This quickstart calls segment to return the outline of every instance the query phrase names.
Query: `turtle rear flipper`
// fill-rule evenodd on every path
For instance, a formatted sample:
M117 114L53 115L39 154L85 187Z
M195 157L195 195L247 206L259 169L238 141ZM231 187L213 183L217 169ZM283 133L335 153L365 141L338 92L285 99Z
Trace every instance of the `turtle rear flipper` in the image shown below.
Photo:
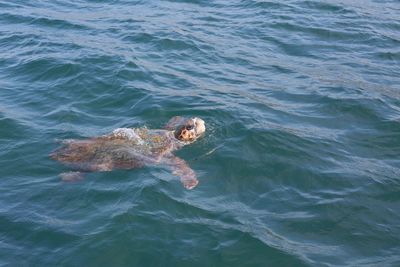
M84 173L77 171L72 171L68 172L65 172L60 174L61 180L65 182L76 182L80 181L84 179Z

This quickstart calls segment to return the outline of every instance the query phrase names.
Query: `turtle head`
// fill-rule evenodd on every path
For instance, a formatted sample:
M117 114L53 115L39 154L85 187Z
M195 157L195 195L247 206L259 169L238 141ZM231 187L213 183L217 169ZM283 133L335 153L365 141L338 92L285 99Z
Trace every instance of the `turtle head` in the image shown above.
M174 133L176 139L177 139L184 142L188 142L190 143L196 141L199 137L203 135L205 131L205 121L199 118L195 117L183 121L181 125L177 127Z

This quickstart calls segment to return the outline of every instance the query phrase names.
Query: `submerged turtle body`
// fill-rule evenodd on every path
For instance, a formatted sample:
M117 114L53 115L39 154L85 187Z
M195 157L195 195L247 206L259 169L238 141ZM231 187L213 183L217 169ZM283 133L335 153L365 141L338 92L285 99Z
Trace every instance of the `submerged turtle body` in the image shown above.
M114 169L130 169L143 167L147 165L162 164L168 166L173 170L173 174L180 176L182 183L186 188L191 189L195 187L198 183L195 173L187 164L184 160L177 157L172 154L173 151L193 142L205 132L205 128L204 121L198 118L192 118L187 120L180 117L173 117L166 126L166 129L152 130L145 128L119 128L115 130L110 134L85 140L74 140L66 142L65 146L57 150L51 154L52 158L59 161L72 168L77 171L68 173L63 175L64 179L69 180L83 177L81 172L104 171L110 171Z

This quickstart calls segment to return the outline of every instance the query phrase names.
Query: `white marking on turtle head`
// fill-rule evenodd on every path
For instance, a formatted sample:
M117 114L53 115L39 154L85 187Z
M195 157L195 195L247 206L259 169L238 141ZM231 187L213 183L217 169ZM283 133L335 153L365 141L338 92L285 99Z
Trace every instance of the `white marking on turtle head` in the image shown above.
M178 128L175 132L175 136L178 140L191 143L192 142L196 141L200 136L204 134L206 127L205 129L205 124L203 120L199 118L198 119L197 117L186 120L182 126L178 127Z

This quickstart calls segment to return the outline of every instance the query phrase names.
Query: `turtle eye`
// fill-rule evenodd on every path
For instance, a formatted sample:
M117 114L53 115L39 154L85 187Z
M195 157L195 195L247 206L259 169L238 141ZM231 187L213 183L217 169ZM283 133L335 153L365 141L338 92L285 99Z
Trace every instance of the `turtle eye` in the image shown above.
M189 125L185 127L187 130L192 130L194 127L194 125Z

